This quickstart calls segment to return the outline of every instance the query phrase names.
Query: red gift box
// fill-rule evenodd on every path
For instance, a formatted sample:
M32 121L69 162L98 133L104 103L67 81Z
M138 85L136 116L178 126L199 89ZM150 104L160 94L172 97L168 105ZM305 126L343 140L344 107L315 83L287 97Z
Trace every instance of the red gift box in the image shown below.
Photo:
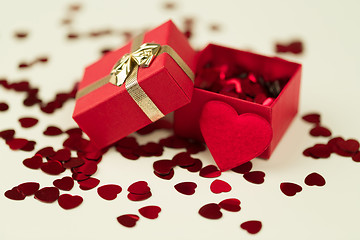
M187 39L177 28L171 20L160 26L137 37L125 46L107 54L99 60L86 68L83 78L79 85L73 117L80 127L98 147L105 147L140 129L161 117L189 103L191 99L193 90L193 74L195 67L194 59L196 54L189 44ZM143 48L142 42L151 46L147 49ZM127 73L125 82L121 82L124 73ZM161 45L153 48L157 44Z
M197 75L207 64L219 65L232 67L232 65L236 65L256 75L264 77L265 81L274 81L280 79L287 79L284 87L274 101L268 106L206 90L198 88L196 83L191 103L175 111L174 120L175 133L180 136L204 141L200 130L199 121L203 107L208 102L212 100L222 101L230 105L236 110L238 114L251 113L257 114L265 119L270 123L273 133L273 137L269 146L259 157L267 159L269 158L289 126L298 111L299 96L301 73L301 65L275 57L268 57L252 53L210 44L197 55L197 62L196 71ZM198 75L195 80L197 84ZM206 79L206 81L211 81L211 79Z

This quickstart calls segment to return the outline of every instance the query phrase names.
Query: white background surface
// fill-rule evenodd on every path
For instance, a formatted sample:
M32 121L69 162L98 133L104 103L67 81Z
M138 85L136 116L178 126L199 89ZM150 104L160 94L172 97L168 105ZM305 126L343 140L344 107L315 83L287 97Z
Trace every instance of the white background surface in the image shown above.
M330 128L335 136L360 139L359 117L360 113L360 35L358 26L360 22L360 3L356 1L180 1L174 10L163 10L164 1L24 1L15 1L0 2L0 76L14 82L28 78L31 84L40 88L40 97L48 102L57 92L70 90L75 82L81 79L83 68L100 57L100 49L107 47L119 47L125 42L121 36L110 36L95 38L86 38L70 41L66 37L69 28L60 24L70 3L81 3L82 8L74 18L73 30L79 32L108 28L123 30L140 30L156 26L170 18L182 28L184 17L193 17L195 21L194 35L191 42L195 48L202 48L209 42L253 51L267 55L274 55L274 42L301 38L305 44L305 52L302 56L278 55L303 63L300 112L269 161L253 159L254 169L266 172L265 183L260 185L250 184L241 175L231 172L224 173L218 178L229 182L233 188L231 192L215 195L210 192L209 187L213 179L206 179L182 169L175 169L175 177L169 181L158 179L152 172L152 163L160 158L141 158L136 161L125 160L114 149L105 155L94 177L101 180L100 185L111 183L119 184L124 190L115 201L106 201L97 196L96 190L81 191L76 184L70 194L78 194L84 198L83 205L67 212L56 204L44 204L30 197L20 202L9 200L2 195L5 191L26 181L37 181L43 187L52 185L52 181L59 178L26 168L22 164L23 159L31 157L33 153L9 150L4 142L0 142L0 240L39 239L221 239L359 239L360 166L349 158L344 158L333 155L329 159L315 160L303 156L302 151L316 143L326 143L328 139L309 137L310 125L299 119L304 113L315 111L322 113L322 123ZM28 108L22 105L23 95L0 88L0 100L9 103L10 111L0 113L0 130L15 128L17 136L37 140L36 150L49 145L59 149L65 137L46 137L42 133L48 125L55 125L65 129L76 126L71 117L75 101L70 101L61 109L50 115L42 113L37 106ZM202 205L212 202L217 202L230 197L240 198L242 210L238 213L224 212L223 219L213 221L200 217L197 212ZM142 217L135 228L129 229L117 224L116 217L126 213L138 214L137 210L141 207L154 204L163 208L158 219L149 220ZM147 180L154 196L143 202L131 202L126 197L128 185L139 180ZM199 185L194 196L180 195L173 187L177 182L194 181ZM303 188L302 192L293 197L287 197L280 191L279 184L288 181L300 184ZM328 181L324 187L309 187L304 184L304 178L311 172L318 172ZM259 234L251 235L239 227L241 223L249 220L260 220L264 224ZM38 64L28 69L19 70L17 66L20 61L30 61L41 55L49 56L48 64ZM33 116L41 120L34 128L22 129L17 120L26 116ZM168 136L169 132L161 131L145 137L137 137L141 144ZM14 39L13 32L24 29L31 34L24 40ZM214 163L208 151L197 155L205 165ZM166 149L162 158L170 158L180 150ZM222 29L218 32L211 32L208 26L216 22ZM60 176L70 175L68 170ZM136 9L141 4L148 6Z

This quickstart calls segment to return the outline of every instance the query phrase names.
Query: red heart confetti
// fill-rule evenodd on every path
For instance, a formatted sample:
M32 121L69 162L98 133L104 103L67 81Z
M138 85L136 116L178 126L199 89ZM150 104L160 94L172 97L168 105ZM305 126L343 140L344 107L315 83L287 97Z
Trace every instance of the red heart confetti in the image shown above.
M72 209L79 206L83 201L83 199L81 196L73 195L75 196L68 194L63 194L58 197L58 202L59 206L66 210Z
M65 191L69 191L73 188L74 184L74 181L72 177L69 177L67 176L60 179L57 179L53 181L53 185L59 189Z
M20 118L19 121L22 127L25 128L29 128L35 126L38 122L38 120L34 118L28 117L24 117L26 118Z
M356 153L352 156L352 160L356 162L360 162L360 151Z
M14 139L10 139L6 141L6 144L9 145L10 149L14 150L18 150L24 147L28 142L28 140L21 138L12 138Z
M79 158L70 158L70 160L65 162L63 165L63 167L69 169L78 167L84 164L86 162L83 159Z
M137 221L139 220L139 216L132 214L127 214L117 217L117 221L122 225L126 227L133 227L135 226Z
M336 145L341 149L344 151L351 153L356 153L359 149L360 145L358 141L354 139L350 139L346 141L342 139L340 139L336 141Z
M199 209L199 214L205 218L212 219L218 219L222 217L222 213L218 204L214 203L210 203L203 206Z
M338 142L345 142L345 140L341 137L337 137L330 139L327 144L331 151L341 156L348 157L352 156L353 154L352 152L344 151L343 149L338 146Z
M288 182L284 182L280 184L280 188L283 193L287 196L293 196L298 193L302 191L302 187L297 184Z
M239 200L235 198L229 198L224 200L219 203L220 208L224 209L225 210L233 212L237 212L241 210L240 203L241 203L240 200Z
M303 154L306 156L310 156L316 159L319 158L326 158L330 157L332 151L331 150L330 146L325 144L315 144L314 146L305 150L304 150Z
M71 155L71 153L69 149L61 149L57 151L56 151L54 155L49 157L51 158L50 159L56 160L59 161L68 161L70 159Z
M43 162L43 159L41 155L37 154L36 153L33 157L25 159L24 161L23 159L23 164L27 167L31 169L38 169L42 166Z
M46 162L42 164L41 169L44 172L51 175L58 175L63 172L65 171L65 169L62 164L61 162L55 160L51 160L51 161Z
M199 172L202 168L203 164L202 164L201 160L197 159L195 159L194 164L191 166L187 167L187 170L190 172Z
M146 218L150 219L154 219L158 218L158 214L161 212L161 208L157 206L147 206L143 207L138 210L141 215Z
M96 174L97 168L97 164L96 162L88 161L86 163L81 166L73 169L78 173L82 173L88 176L90 176L94 174L95 172Z
M26 145L20 149L23 151L27 151L29 152L34 150L35 148L35 146L36 142L34 141L28 141Z
M42 156L43 157L49 157L55 155L55 152L52 147L45 147L43 148L39 150L38 150L36 154L38 154Z
M102 186L97 189L97 192L100 197L106 200L114 200L117 196L120 192L121 194L122 189L119 185L113 184L107 184Z
M49 126L43 133L44 135L49 136L57 136L62 134L63 133L62 130L57 127L53 126Z
M210 189L213 193L217 194L225 192L229 192L232 189L230 185L226 182L225 181L216 179L216 180L213 181L210 186Z
M90 178L90 176L88 176L82 173L78 173L74 172L72 175L72 178L77 181L79 182L82 181L86 180Z
M320 114L316 113L312 113L305 115L301 118L304 120L310 123L314 123L316 124L320 123Z
M265 174L264 172L260 171L254 171L246 173L243 176L247 181L255 184L262 184L264 182Z
M4 102L0 102L0 112L3 112L8 110L9 108L8 104Z
M303 51L303 43L299 40L295 40L297 41L293 41L287 44L277 43L275 47L275 51L278 53L286 53L301 54Z
M320 126L317 126L312 129L311 128L310 134L313 136L317 136L315 137L320 136L327 137L331 136L331 131L328 129L324 127Z
M305 178L305 181L304 181L306 185L311 186L324 186L326 183L325 179L319 174L315 172L310 174Z
M195 192L196 187L197 189L197 184L193 182L183 182L176 184L174 187L178 192L183 194L186 195L193 195Z
M149 185L148 187L148 183L145 181L139 181L130 185L127 190L131 193L140 195L149 193L151 191Z
M236 167L232 169L231 170L235 172L240 174L244 174L250 172L252 168L252 164L249 160L249 162L247 162Z
M26 182L21 184L17 187L19 191L25 195L26 196L30 196L34 194L39 190L40 186L40 184L36 182Z
M201 177L208 178L215 178L220 176L221 175L221 171L214 165L208 165L201 169L199 174Z
M13 138L15 134L15 131L12 129L8 129L10 130L5 130L0 132L0 137L4 139L4 140L8 140Z
M35 198L42 202L49 203L55 202L58 198L60 194L59 190L57 188L53 187L45 187L35 192Z
M129 193L127 196L129 200L134 201L142 201L147 199L151 197L152 195L152 193L150 192L143 194L137 194Z
M174 174L174 170L172 168L168 174L160 174L155 171L154 172L155 175L160 178L165 180L169 180L173 178Z
M15 187L10 190L8 190L4 193L5 197L9 198L7 199L16 200L24 200L26 196L17 188L19 187Z
M170 160L157 160L159 161L155 161L153 164L154 171L158 173L159 174L164 175L169 174L171 170L172 170L174 166L174 162Z
M191 157L189 153L187 152L183 152L175 155L172 160L176 166L177 165L184 167L190 166L194 164L195 163L195 159Z
M251 220L253 221L248 221L241 224L240 227L245 230L249 233L251 234L255 234L259 232L260 231L262 227L262 223L261 222L256 220Z
M85 190L89 190L95 188L100 182L101 181L95 178L89 178L85 180L84 180L80 182L79 181L80 189Z

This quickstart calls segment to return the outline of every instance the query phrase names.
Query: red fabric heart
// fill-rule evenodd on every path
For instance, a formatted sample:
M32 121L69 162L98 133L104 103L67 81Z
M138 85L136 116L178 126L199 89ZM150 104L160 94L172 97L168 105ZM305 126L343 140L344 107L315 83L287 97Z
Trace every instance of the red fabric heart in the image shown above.
M213 181L210 186L210 189L213 193L218 194L223 192L227 192L231 191L232 188L227 182L220 180L217 179Z
M221 171L226 171L249 161L264 152L269 145L272 138L272 129L269 123L263 118L255 114L247 113L240 115L237 114L236 110L229 105L219 101L210 101L204 106L200 120L200 128L205 141L216 163Z

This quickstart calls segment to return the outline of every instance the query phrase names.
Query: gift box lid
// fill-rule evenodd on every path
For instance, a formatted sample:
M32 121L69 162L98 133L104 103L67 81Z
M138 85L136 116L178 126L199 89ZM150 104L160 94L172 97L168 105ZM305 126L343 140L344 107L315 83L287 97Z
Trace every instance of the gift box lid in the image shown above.
M106 54L99 60L86 68L78 89L73 117L80 127L98 147L105 147L130 134L185 105L191 101L193 86L195 66L195 53L184 34L170 20L156 28L136 37L122 48Z

